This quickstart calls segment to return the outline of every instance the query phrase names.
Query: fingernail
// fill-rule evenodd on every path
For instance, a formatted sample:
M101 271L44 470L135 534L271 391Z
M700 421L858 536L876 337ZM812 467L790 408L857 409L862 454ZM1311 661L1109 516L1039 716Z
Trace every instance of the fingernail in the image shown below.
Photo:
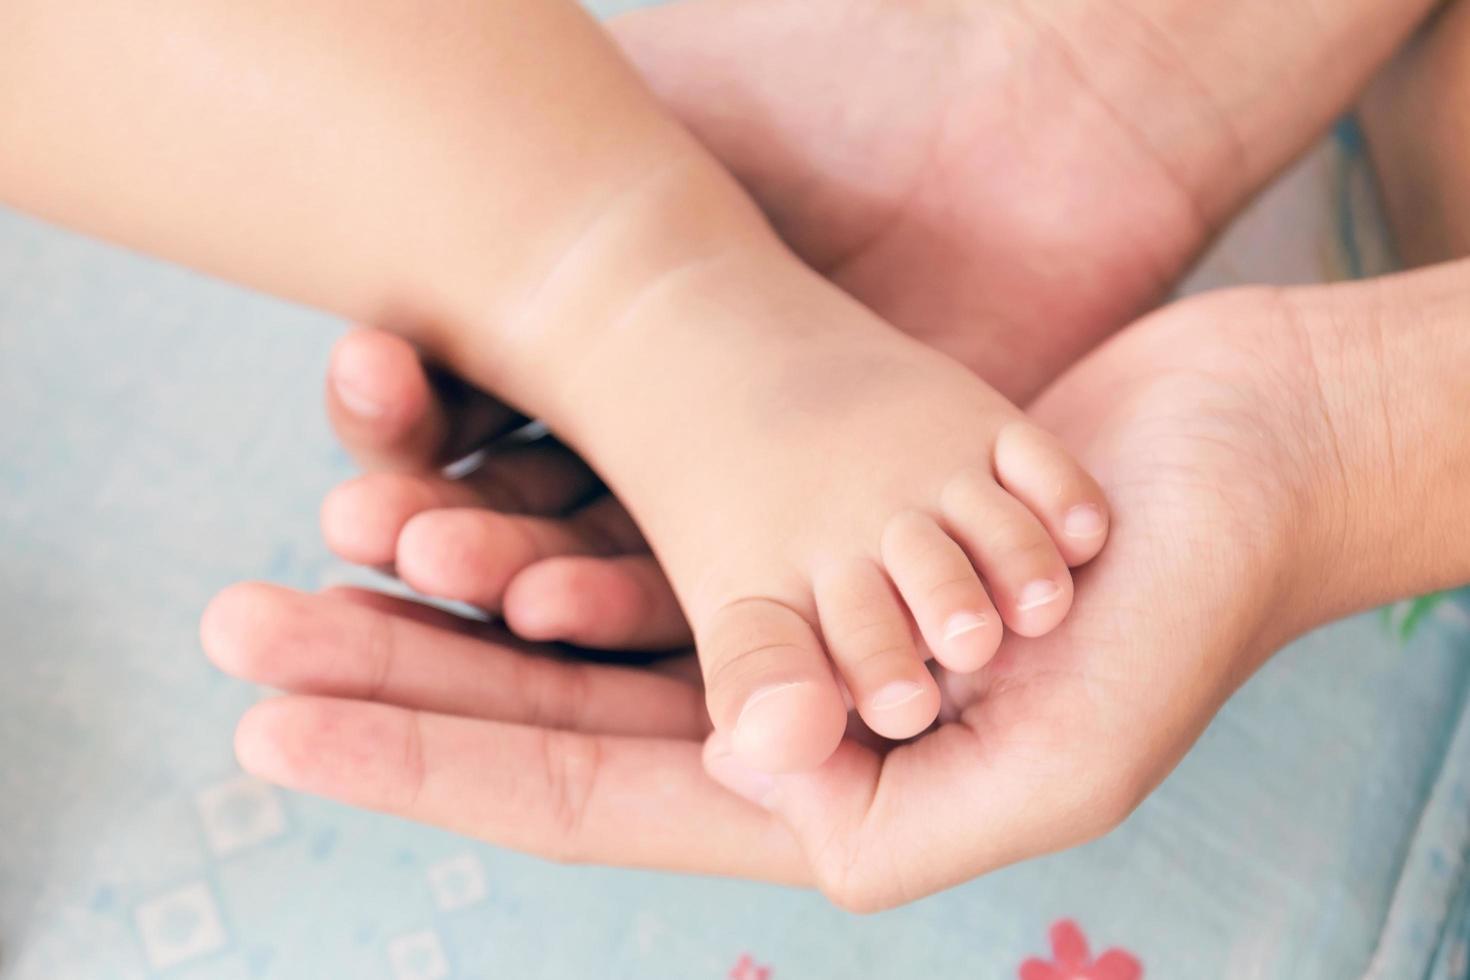
M944 640L949 641L968 633L978 630L987 625L988 621L986 617L977 613L961 612L951 616L945 625Z
M1069 537L1080 538L1094 537L1105 530L1105 522L1101 509L1095 505L1086 504L1070 508L1064 519L1064 531Z
M366 418L377 418L385 413L386 408L372 385L366 380L375 366L364 362L373 359L370 351L365 351L359 346L346 344L335 355L331 368L331 378L334 390L338 398L351 413Z
M921 695L924 689L920 684L910 681L894 681L886 685L873 695L869 702L870 707L879 710L888 710L899 706Z
M734 756L730 737L721 733L712 735L705 751L705 767L708 774L723 787L759 806L769 808L774 798L775 790L775 780L771 775L743 766Z
M1051 581L1035 581L1025 586L1020 593L1017 608L1021 611L1027 611L1047 604L1058 598L1062 593L1061 587Z

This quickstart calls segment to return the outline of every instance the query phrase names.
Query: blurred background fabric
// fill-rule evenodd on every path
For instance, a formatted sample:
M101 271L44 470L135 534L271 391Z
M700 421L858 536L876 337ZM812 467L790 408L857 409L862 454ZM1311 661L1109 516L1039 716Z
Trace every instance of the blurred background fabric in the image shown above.
M1095 956L1094 980L1154 979L1466 978L1470 921L1470 717L1470 613L1453 599L1366 615L1320 630L1280 654L1231 702L1169 781L1119 831L1089 846L1006 870L905 908L859 920L806 893L749 883L553 865L444 833L278 790L241 775L230 750L234 721L262 693L217 674L200 653L196 620L211 594L238 579L261 578L308 589L368 577L329 558L315 528L320 496L353 468L328 434L319 399L327 352L340 323L0 212L0 822L0 976L8 980L489 980L493 978L985 978L1046 977L1047 965ZM1241 282L1296 283L1378 272L1389 266L1359 139L1348 123L1262 198L1190 277L1189 290Z

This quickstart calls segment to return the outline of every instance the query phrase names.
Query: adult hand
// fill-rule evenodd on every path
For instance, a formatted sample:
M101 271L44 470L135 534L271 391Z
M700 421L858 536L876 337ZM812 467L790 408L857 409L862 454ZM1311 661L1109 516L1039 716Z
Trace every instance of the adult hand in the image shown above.
M1132 529L1085 578L1098 597L1077 607L1064 630L1042 642L1012 641L978 682L948 679L954 723L884 756L850 742L819 774L773 780L734 771L712 744L709 771L781 818L733 802L699 779L693 744L702 722L662 731L652 697L698 712L693 686L638 688L652 676L560 664L502 647L450 659L443 634L341 602L249 589L225 594L205 623L208 645L227 670L304 693L379 702L287 698L260 708L241 725L241 759L266 777L556 856L818 881L839 901L862 908L892 903L1109 827L1167 769L1249 665L1304 623L1279 620L1235 581L1201 578L1182 550L1209 528L1262 533L1257 549L1234 557L1282 586L1297 581L1296 536L1279 533L1303 493L1285 473L1221 494L1204 457L1228 464L1229 475L1269 454L1258 437L1235 443L1189 412L1199 392L1159 386L1100 355L1090 383L1128 399L1066 419L1071 381L1041 409L1107 481ZM1307 140L1422 11L1413 5L1340 11L1357 29L1349 45L1341 22L1309 33L1330 79L1287 110L1197 113L1212 140L1176 123L1189 109L1131 95L1177 91L1142 37L1156 38L1142 17L1121 47L1113 33L1089 40L1087 24L1034 21L1023 4L989 4L999 48L1026 52L1006 85L983 85L996 62L967 57L936 59L921 30L871 34L869 44L810 44L812 27L841 22L830 10L800 32L768 10L727 29L737 11L722 0L704 0L626 21L623 37L662 93L749 184L801 252L895 322L968 361L1020 398L1159 290L1227 212ZM853 105L850 88L813 51L838 59L885 91L945 93L931 112L900 105L927 151L892 155L873 139L891 133L891 115L827 111ZM772 64L728 56L766 29L788 38L787 61L811 68L806 103L784 90L776 113L763 83ZM399 418L405 441L378 459L399 462L443 442L443 416L431 408ZM976 195L961 165L988 144L1023 162ZM676 628L672 610L633 591L611 606L634 611L621 633ZM1104 460L1101 447L1127 435L1165 437L1180 453ZM403 519L432 504L408 505L376 529L379 560L403 559ZM463 698L494 664L516 672L499 700ZM587 562L584 596L614 596L591 586L632 581L615 563ZM1155 667L1153 701L1116 674L1119 664ZM843 13L892 26L909 13L871 3ZM580 535L534 542L521 554L595 548ZM1197 631L1204 639L1195 658L1170 658L1168 645ZM1091 134L1070 149L1024 138L1027 133ZM1052 220L1036 200L1062 200L1087 222ZM318 639L293 666L273 654L295 651L293 635ZM1122 121L1118 107L1160 105L1156 118ZM935 65L966 67L955 85L933 85ZM1149 585L1187 600L1144 608ZM1011 114L961 111L989 94ZM1106 606L1104 595L1134 588L1137 605ZM576 576L548 577L543 597L566 592ZM1242 378L1221 376L1214 393L1249 392ZM1126 49L1124 71L1096 56L1107 47ZM945 818L919 832L905 822L930 811ZM1241 103L1202 83L1203 103ZM393 497L386 484L357 501L374 506ZM378 644L367 661L347 655L369 638ZM1151 470L1174 459L1175 478L1155 481ZM227 628L240 615L261 626L257 633ZM914 86L890 86L896 60ZM1082 107L1084 118L1045 112L1056 105ZM1252 519L1236 497L1270 505ZM487 773L482 761L499 751L508 763ZM1277 51L1277 67L1313 61ZM547 513L564 512L567 500L540 500ZM1114 139L1088 128L1111 117ZM268 633L270 622L296 624L298 632ZM1208 368L1178 368L1197 383Z
M339 438L368 473L334 488L322 505L322 530L328 546L346 560L391 571L425 594L459 600L503 615L521 638L565 641L600 649L661 650L689 644L690 638L671 590L628 515L582 462L550 438L496 443L470 475L452 479L440 470L457 457L515 429L523 420L501 404L446 377L427 371L408 342L384 331L361 329L348 333L333 350L326 396L328 412Z
M1250 0L1202 9L1190 0L1133 0L1121 5L1035 3L1024 0L918 5L881 0L821 0L795 5L774 0L687 0L617 18L612 31L658 93L748 187L799 255L899 327L957 357L1010 397L1025 401L1080 354L1155 300L1223 221L1272 174L1306 146L1432 5L1428 0L1394 4L1347 0L1323 16L1272 0ZM587 473L549 446L495 463L469 484L443 481L424 466L470 447L508 419L477 397L449 412L437 404L411 353L390 338L361 332L347 337L335 355L328 401L342 441L371 468L418 472L367 477L334 492L322 511L328 543L347 560L393 567L420 590L499 611L522 637L616 647L668 646L688 639L683 629L631 629L672 608L672 598L617 504L591 501ZM482 505L532 519L507 521L473 508ZM1312 85L1287 85L1308 72Z
M1456 509L1452 487L1470 475L1464 384L1470 350L1455 317L1470 294L1470 268L1458 267L1380 283L1298 291L1223 293L1169 308L1104 346L1048 391L1035 410L1101 479L1115 510L1114 535L1103 555L1081 574L1073 613L1055 633L1036 641L1009 637L996 659L974 678L944 677L950 720L918 740L882 751L850 741L818 772L772 778L736 769L715 740L704 748L707 771L750 803L718 791L701 773L699 690L667 673L569 663L465 637L360 605L384 600L303 596L255 585L224 593L205 617L205 646L224 670L295 693L256 707L240 724L238 750L245 767L266 779L560 859L643 865L815 883L844 906L869 910L909 900L1016 860L1069 845L1110 829L1167 773L1227 696L1273 649L1323 619L1402 592L1470 579L1470 530L1423 518Z
M1434 0L1339 0L1326 9L1262 0L1203 5L1191 0L944 0L917 4L893 0L685 0L628 14L611 22L613 33L658 95L756 197L797 254L892 324L957 358L1014 401L1026 402L1076 358L1161 299L1203 245L1271 176L1315 141L1434 6Z

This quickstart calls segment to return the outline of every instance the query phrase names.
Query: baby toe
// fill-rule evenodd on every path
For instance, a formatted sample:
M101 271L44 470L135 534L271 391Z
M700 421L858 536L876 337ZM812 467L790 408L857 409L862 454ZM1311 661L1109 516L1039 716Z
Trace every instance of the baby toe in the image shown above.
M815 588L822 632L829 653L846 684L858 713L871 730L893 740L914 737L932 724L939 710L940 692L918 653L909 619L883 571L871 561L862 559L833 566L816 577Z
M1058 625L1070 607L1073 585L1065 561L1041 521L1023 504L984 474L977 472L960 476L945 488L940 503L948 529L981 574L1005 625L1017 634L1030 637L1042 635Z
M912 615L925 642L937 661L948 669L963 672L975 671L990 660L1001 642L1002 628L1000 619L968 555L932 517L914 510L898 515L889 522L882 539L882 556L887 572Z
M1068 565L1074 567L1090 560L1098 554L1107 538L1109 513L1101 488L1052 435L1027 421L1005 427L998 435L994 453L995 474L1002 486L1030 509L1046 528Z

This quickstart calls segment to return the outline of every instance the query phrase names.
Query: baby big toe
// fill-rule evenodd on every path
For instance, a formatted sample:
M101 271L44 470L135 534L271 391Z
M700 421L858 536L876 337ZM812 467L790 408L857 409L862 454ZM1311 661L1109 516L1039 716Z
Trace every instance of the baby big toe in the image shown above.
M1031 510L1045 527L1068 565L1074 567L1090 560L1097 555L1106 540L1108 528L1108 509L1101 489L1089 473L1079 465L1052 435L1028 422L1020 422L1006 427L998 434L994 452L995 474L1002 486Z
M1059 624L1071 605L1072 583L1066 563L1045 527L1027 507L984 474L976 472L953 480L942 495L941 506L949 529L980 572L1007 628L1020 635L1032 637L1044 634Z
M862 559L828 568L814 582L821 625L827 649L847 685L860 716L873 732L891 739L910 738L928 728L938 714L940 698L938 688L919 655L908 618L883 571L871 561Z
M847 711L827 657L817 636L805 618L784 604L765 598L748 598L729 603L696 628L698 653L705 679L707 705L716 729L730 733L733 753L747 767L770 773L812 770L826 761L839 744L846 728Z

